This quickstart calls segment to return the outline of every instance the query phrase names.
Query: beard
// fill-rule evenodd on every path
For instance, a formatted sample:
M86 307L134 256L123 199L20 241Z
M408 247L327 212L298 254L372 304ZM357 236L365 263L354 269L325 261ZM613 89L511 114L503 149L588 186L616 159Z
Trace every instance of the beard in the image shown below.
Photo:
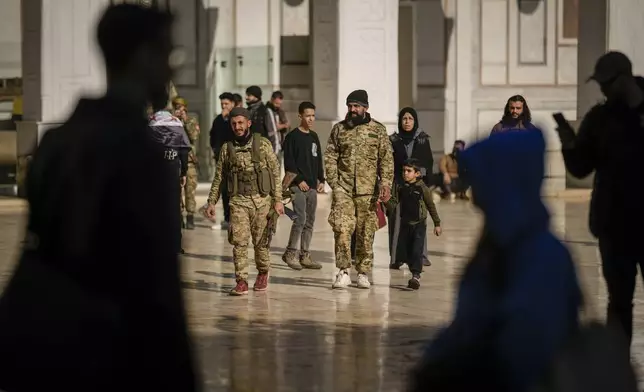
M250 139L251 133L249 129L247 129L245 133L243 135L239 136L236 134L234 136L234 140L240 144L245 144Z

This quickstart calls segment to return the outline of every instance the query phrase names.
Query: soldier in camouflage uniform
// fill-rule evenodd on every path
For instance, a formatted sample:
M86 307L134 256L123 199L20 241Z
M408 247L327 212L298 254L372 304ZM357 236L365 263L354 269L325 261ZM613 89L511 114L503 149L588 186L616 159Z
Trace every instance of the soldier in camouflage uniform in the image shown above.
M269 214L273 208L278 215L283 214L282 191L280 184L280 167L269 140L260 135L250 132L250 113L246 109L237 107L232 109L229 118L234 134L234 140L226 143L220 153L220 158L217 162L215 175L208 199L208 207L205 213L209 219L215 219L215 206L220 196L222 181L227 181L227 190L230 196L230 224L228 234L230 244L233 245L233 255L237 285L231 290L230 295L243 295L248 293L248 249L249 238L252 238L258 275L253 288L257 291L267 290L270 264L268 225Z
M345 288L351 284L349 273L351 266L351 237L355 230L356 242L355 266L358 273L357 287L366 289L371 287L367 274L371 271L373 260L373 242L378 223L376 212L376 203L379 199L385 202L390 198L393 178L393 152L385 126L371 118L368 112L368 96L365 90L356 90L347 97L348 114L345 120L337 124L332 128L324 157L327 181L333 191L331 210L328 220L334 232L336 265L340 269L332 288Z
M200 132L200 128L197 119L187 115L187 102L181 97L175 97L172 102L175 116L181 119L191 144L191 150L188 157L188 166L185 185L182 189L182 214L185 209L186 217L185 228L191 230L195 229L194 220L194 215L196 211L196 193L198 182L198 163L196 150Z

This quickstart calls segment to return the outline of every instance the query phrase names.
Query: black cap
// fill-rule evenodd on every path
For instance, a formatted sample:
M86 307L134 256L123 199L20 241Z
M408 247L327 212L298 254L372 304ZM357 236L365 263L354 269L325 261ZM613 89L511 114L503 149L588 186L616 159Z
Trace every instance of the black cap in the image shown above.
M262 97L262 91L260 87L255 85L251 86L246 89L246 94L248 95L252 95L259 99L263 98Z
M594 80L600 84L607 83L622 75L631 76L633 75L632 64L629 58L623 53L615 51L612 51L605 54L598 59L596 63L593 75L588 78L588 80Z
M242 107L234 107L230 112L229 117L234 118L232 117L242 116L246 118L246 119L250 119L250 114L248 110Z
M369 106L368 99L368 95L366 91L364 90L355 90L348 95L346 102L347 105L351 103L356 103L362 106L367 107Z

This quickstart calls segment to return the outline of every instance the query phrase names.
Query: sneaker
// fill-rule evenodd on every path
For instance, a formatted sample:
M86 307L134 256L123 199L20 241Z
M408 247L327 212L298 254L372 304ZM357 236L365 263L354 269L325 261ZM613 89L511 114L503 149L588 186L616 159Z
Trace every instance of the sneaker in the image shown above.
M415 290L418 290L420 287L420 276L414 275L408 282L408 288Z
M397 263L392 263L389 265L389 269L394 270L400 270L402 263L399 263L395 262Z
M246 280L238 280L236 286L230 291L230 295L233 296L242 296L248 294L248 284Z
M371 286L371 284L366 274L362 273L358 275L357 283L357 287L363 289L369 289Z
M425 258L423 258L423 266L431 266L432 264L429 259Z
M452 204L453 203L456 201L456 194L454 193L450 193L449 196L449 200Z
M344 288L348 287L351 283L351 279L347 270L343 269L338 272L338 273L334 282L332 286L332 288L336 289L339 288Z
M318 263L313 261L311 258L310 252L306 251L301 251L300 254L300 259L299 261L301 266L306 269L321 269L322 265Z
M282 254L282 259L291 269L296 270L302 270L303 268L299 261L295 250L287 248L283 255Z
M259 273L257 277L253 287L254 291L266 291L268 287L268 281L269 275L268 271L263 273Z
M226 232L229 228L229 222L227 221L223 221L220 225L220 229L222 230L226 230Z

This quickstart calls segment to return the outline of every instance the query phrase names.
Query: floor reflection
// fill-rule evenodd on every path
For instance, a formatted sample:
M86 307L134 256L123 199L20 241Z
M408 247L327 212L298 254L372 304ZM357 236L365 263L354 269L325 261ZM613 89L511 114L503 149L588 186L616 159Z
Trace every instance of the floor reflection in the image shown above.
M371 325L327 322L323 323L302 319L285 322L270 322L266 315L257 314L252 316L246 314L239 317L226 317L213 322L217 334L198 337L199 350L209 391L352 391L363 392L381 390L385 391L398 390L404 385L409 368L417 359L426 338L435 332L435 327L410 325L387 328Z
M281 262L280 257L287 241L290 222L285 217L280 220L272 251L274 264L271 273L271 285L267 293L253 293L243 298L231 298L227 294L234 281L230 246L225 233L210 230L208 222L200 221L197 230L185 232L183 278L189 318L208 391L396 391L402 389L409 369L419 356L422 348L440 326L450 319L456 283L477 239L481 223L479 215L471 205L463 203L442 203L438 206L444 226L444 234L441 238L429 237L429 253L433 265L425 270L419 292L407 291L404 286L411 275L407 269L392 272L388 268L387 232L383 229L377 233L374 245L375 265L371 278L374 284L371 290L334 291L329 288L334 274L332 233L326 222L330 201L327 195L319 199L319 208L311 255L325 267L320 271L292 271ZM606 292L599 268L596 241L587 231L588 203L547 200L553 214L552 227L572 251L592 310L601 316L606 303ZM4 284L12 269L24 220L24 208L2 206L8 201L0 199L0 284ZM644 365L644 296L639 291L636 296L634 350L634 359ZM201 195L198 202L204 202L205 196ZM251 285L255 274L251 271Z

